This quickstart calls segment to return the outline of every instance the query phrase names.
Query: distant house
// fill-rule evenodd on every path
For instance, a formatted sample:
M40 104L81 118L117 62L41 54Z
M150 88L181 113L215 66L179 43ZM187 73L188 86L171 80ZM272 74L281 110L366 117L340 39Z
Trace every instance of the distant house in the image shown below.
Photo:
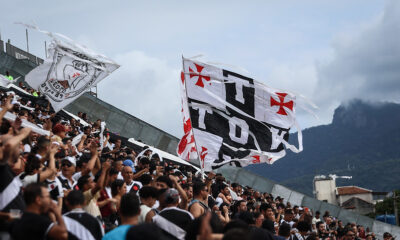
M356 212L360 214L365 214L370 213L374 211L374 203L373 194L372 190L367 189L355 186L345 186L341 187L336 187L336 196L338 205L349 210Z

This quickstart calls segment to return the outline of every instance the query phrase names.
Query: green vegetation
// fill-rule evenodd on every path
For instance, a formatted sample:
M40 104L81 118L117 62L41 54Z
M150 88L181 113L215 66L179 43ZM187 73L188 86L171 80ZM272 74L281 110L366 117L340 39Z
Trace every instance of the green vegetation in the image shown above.
M336 109L332 123L310 128L303 131L304 151L299 154L288 153L287 156L272 165L251 165L248 169L312 197L312 181L314 176L318 174L335 174L343 176L352 176L352 180L337 179L337 186L354 185L381 192L400 188L400 105L392 103L379 104L372 104L356 100L345 106L341 106ZM297 137L292 135L290 139L292 143L296 144Z

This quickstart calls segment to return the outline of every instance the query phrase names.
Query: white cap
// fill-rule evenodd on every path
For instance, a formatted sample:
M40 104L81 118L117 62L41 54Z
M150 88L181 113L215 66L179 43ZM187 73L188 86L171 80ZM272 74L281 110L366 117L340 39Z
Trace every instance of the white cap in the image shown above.
M74 157L73 157L67 156L69 157L65 157L62 161L66 160L72 163L72 165L76 166L76 161Z

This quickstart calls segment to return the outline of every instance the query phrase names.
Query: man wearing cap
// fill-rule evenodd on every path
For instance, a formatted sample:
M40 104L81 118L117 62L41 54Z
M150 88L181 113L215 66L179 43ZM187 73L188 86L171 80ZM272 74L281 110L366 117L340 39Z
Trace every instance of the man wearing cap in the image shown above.
M73 177L73 176L75 173L76 161L74 157L65 157L61 162L61 173L58 177L62 185L64 191L68 191L72 190L75 186L76 185L76 181Z
M166 233L172 237L179 240L185 239L187 229L194 219L191 213L185 210L178 208L177 207L179 203L179 192L173 188L165 189L160 191L161 194L159 198L160 206L161 210L159 214L153 217L153 222L159 227Z

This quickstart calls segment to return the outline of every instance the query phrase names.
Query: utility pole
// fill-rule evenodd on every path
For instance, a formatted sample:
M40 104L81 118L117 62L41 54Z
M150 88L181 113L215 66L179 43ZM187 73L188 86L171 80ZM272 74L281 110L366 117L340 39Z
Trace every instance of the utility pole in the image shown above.
M28 33L28 29L26 29L26 38L27 50L28 54L29 52L29 44Z
M45 49L45 57L47 60L47 43L48 42L44 41Z
M395 223L398 227L399 223L398 218L400 216L398 216L397 201L396 192L394 189L393 193L394 207L395 219Z

